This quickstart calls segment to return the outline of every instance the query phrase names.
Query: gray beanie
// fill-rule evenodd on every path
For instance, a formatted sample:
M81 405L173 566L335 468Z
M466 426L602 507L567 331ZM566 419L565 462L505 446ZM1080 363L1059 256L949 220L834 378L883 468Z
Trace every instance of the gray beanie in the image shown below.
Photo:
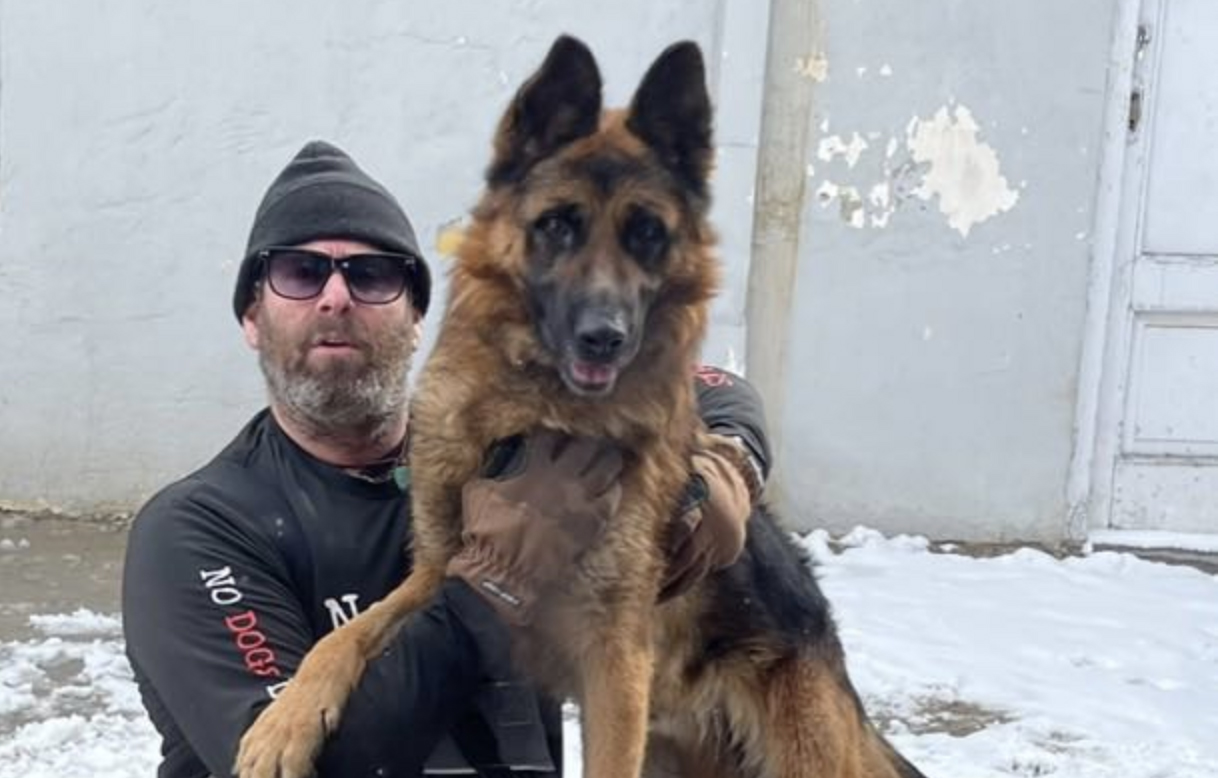
M268 189L256 213L234 291L233 308L239 322L253 300L259 252L271 246L291 246L326 238L360 240L383 250L406 254L416 258L415 274L408 288L412 303L421 315L426 313L430 301L431 281L430 271L421 253L410 221L394 197L380 184L367 175L344 151L324 141L311 141L293 158Z

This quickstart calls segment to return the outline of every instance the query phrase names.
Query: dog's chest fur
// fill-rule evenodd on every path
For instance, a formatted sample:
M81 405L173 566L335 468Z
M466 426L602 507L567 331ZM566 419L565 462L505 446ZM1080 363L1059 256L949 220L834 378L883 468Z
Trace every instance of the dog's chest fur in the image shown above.
M518 631L516 647L519 664L553 692L579 697L577 663L592 647L584 642L600 632L599 624L622 617L621 606L653 598L662 572L665 534L687 477L689 456L698 428L692 378L684 371L625 376L622 396L599 401L575 398L541 368L519 369L502 357L461 340L438 343L416 397L415 419L427 448L416 461L422 479L442 479L450 491L479 476L482 453L497 440L540 427L615 440L626 450L621 507L595 548L587 555L565 587L563 598L530 629ZM442 536L454 545L459 538L461 517L457 502L449 501L449 510L416 512L416 537ZM483 370L468 370L474 353ZM648 621L653 615L649 610L634 617Z

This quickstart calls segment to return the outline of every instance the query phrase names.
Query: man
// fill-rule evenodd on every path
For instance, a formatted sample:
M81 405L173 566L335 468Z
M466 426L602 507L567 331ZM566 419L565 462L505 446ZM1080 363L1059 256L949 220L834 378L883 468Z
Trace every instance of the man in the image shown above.
M241 734L288 680L312 644L388 593L410 570L407 374L430 301L431 277L404 211L390 194L336 147L315 141L305 146L272 183L256 214L234 294L234 310L265 377L270 403L205 467L160 491L140 512L131 529L123 582L124 629L130 660L148 713L163 738L161 778L230 775ZM497 612L506 602L475 585L493 568L520 608L536 607L562 581L617 505L620 454L607 443L544 432L488 455L488 475L465 486L465 518L470 546L455 558L441 592L369 667L317 763L320 776L416 776L424 769L500 775L547 775L559 770L561 723L554 706L511 675L505 628ZM699 494L676 519L665 596L673 596L740 553L751 502L764 476L768 454L758 399L737 377L707 369L698 374L700 404L709 427L744 446L756 470L710 452L695 457L691 484Z

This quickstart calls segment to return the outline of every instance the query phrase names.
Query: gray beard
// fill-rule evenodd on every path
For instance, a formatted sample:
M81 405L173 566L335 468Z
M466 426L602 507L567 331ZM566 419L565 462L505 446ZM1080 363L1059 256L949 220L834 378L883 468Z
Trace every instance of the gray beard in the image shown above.
M292 370L274 360L266 351L260 351L259 361L266 380L269 394L274 404L307 434L315 439L333 441L378 439L391 433L405 414L408 399L407 380L411 360L407 358L404 364L380 365L365 365L360 371L336 369L320 373Z

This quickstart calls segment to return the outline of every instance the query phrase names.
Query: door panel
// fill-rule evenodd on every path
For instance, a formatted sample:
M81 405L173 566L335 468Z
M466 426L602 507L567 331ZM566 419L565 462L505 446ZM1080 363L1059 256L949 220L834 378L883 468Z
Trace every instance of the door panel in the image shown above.
M1201 317L1138 316L1135 327L1129 403L1127 409L1123 450L1127 454L1187 456L1218 456L1218 316Z
M1218 132L1218 51L1218 4L1212 0L1168 0L1158 73L1155 87L1152 150L1145 205L1144 252L1152 254L1214 254L1218 246L1218 153L1214 153Z
M1183 533L1212 533L1218 530L1216 515L1218 511L1218 467L1197 463L1189 465L1163 460L1127 460L1118 463L1111 527L1119 529L1155 530Z

